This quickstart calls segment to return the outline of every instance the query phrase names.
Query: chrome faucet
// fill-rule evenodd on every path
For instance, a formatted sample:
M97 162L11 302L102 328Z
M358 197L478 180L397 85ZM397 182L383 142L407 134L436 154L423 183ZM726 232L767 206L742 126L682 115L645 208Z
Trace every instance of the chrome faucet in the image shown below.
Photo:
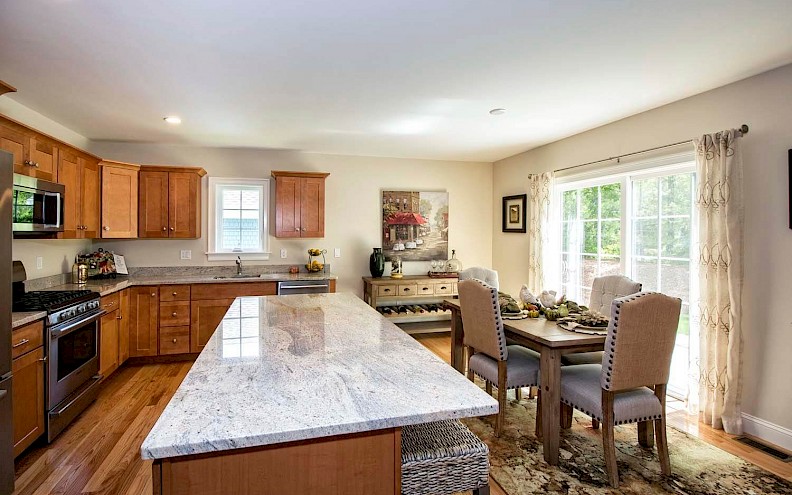
M242 264L241 257L238 256L236 262L235 262L237 266L237 276L241 276L242 274Z

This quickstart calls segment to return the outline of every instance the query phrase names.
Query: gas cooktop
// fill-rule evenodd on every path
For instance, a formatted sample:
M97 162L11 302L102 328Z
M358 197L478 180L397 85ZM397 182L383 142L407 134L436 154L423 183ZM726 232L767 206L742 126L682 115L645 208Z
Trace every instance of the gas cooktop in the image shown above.
M19 298L13 301L13 311L17 312L38 311L46 311L51 313L76 304L98 298L98 293L88 290L56 290L54 291L35 291L26 293Z

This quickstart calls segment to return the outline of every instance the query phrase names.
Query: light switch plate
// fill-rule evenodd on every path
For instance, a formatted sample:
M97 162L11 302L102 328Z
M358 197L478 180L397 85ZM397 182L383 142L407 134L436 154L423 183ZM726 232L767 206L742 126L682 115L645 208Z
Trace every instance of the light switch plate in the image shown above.
M36 257L36 268L39 270L43 269L43 257L38 256L40 257Z
M280 249L280 258L285 259L287 258L287 249Z
M191 250L181 250L180 253L180 259L183 260L190 260L191 258Z
M336 258L340 258L341 256L341 249L339 248L335 248L334 251L334 257Z

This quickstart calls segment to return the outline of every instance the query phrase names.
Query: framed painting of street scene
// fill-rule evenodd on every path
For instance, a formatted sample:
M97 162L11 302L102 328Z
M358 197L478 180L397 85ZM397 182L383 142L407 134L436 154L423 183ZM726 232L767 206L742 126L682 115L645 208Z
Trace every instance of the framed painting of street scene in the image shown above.
M448 229L449 221L447 192L419 191L390 191L382 190L382 243L383 253L388 261L398 256L403 261L427 261L448 259Z

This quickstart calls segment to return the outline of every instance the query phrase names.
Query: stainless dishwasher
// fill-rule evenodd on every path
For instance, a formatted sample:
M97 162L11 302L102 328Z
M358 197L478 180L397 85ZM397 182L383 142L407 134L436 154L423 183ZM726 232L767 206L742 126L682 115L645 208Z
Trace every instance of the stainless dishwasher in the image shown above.
M280 295L303 294L329 293L329 280L311 280L309 281L284 281L278 282L277 289L277 294Z

